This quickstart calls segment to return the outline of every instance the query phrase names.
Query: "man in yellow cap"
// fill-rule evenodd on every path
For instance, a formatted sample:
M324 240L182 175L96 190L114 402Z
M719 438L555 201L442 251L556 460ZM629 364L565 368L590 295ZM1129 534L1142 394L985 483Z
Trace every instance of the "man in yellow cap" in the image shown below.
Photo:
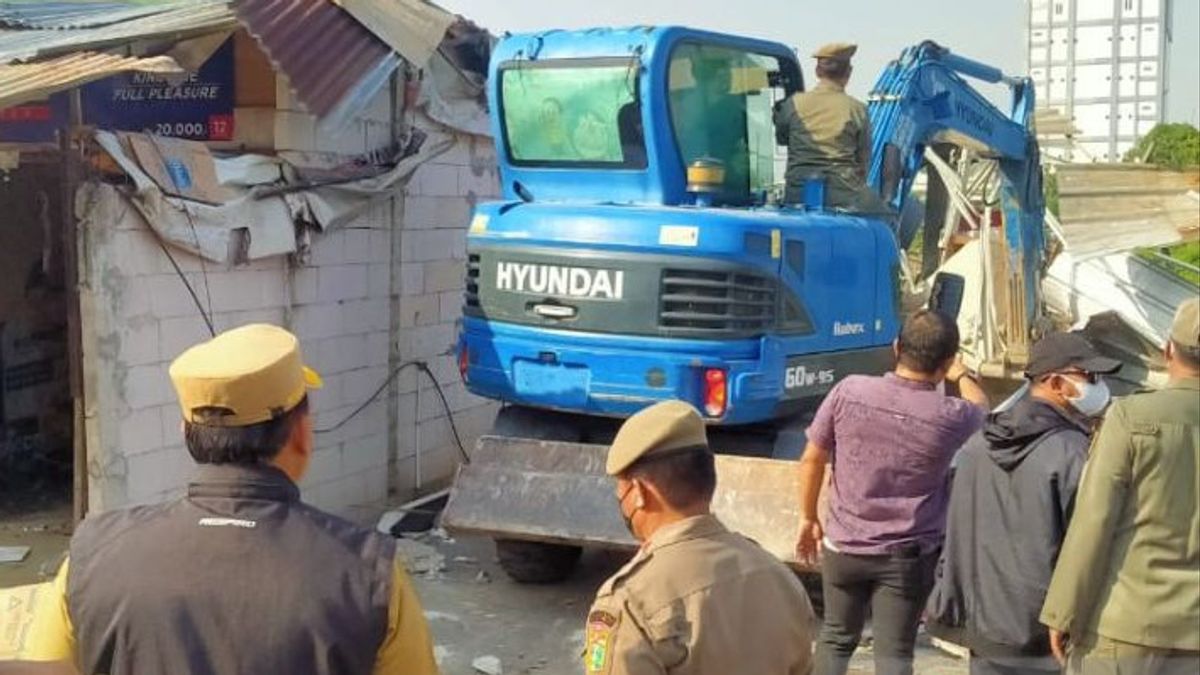
M798 93L777 107L775 117L777 143L788 147L785 202L804 203L804 186L809 179L823 180L825 185L825 207L870 215L891 215L891 210L866 184L872 145L870 126L866 106L844 92L852 73L851 59L858 49L855 44L831 43L815 51L817 84L812 90Z
M432 674L437 672L424 614L406 573L394 560L394 542L389 538L355 526L300 502L298 484L308 467L314 446L307 391L321 385L318 375L303 365L297 338L286 330L268 325L251 325L226 332L185 352L171 365L170 374L180 401L186 446L200 468L182 500L90 516L73 535L69 558L53 583L59 601L43 604L34 619L29 650L32 660L73 662L84 675L253 675Z
M779 561L752 541L728 530L711 514L710 505L716 483L714 460L708 446L704 422L692 406L675 400L651 406L628 419L617 435L607 457L606 473L616 478L616 500L629 529L642 545L635 558L602 585L587 618L584 663L587 674L641 675L675 673L694 675L745 673L804 675L810 672L814 617L807 595L795 576Z
M1149 675L1193 674L1200 672L1200 400L1200 298L1183 302L1175 317L1165 352L1169 381L1163 390L1126 396L1111 406L1090 452L1072 518L1041 613L1041 622L1049 627L1052 652L1066 665L1066 672L1078 675L1117 675L1128 672Z

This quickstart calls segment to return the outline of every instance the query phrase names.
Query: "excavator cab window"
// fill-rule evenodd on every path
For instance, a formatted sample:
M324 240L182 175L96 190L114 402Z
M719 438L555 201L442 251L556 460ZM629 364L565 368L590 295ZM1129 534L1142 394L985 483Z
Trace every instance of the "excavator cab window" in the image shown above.
M718 202L729 205L760 204L775 182L775 142L772 108L775 101L784 95L780 64L776 58L719 46L685 42L677 46L671 56L668 81L671 120L684 167L700 159L720 161L725 169L725 182Z
M505 64L501 70L501 99L503 128L510 161L519 167L645 169L647 164L638 81L639 67L634 59L589 59Z

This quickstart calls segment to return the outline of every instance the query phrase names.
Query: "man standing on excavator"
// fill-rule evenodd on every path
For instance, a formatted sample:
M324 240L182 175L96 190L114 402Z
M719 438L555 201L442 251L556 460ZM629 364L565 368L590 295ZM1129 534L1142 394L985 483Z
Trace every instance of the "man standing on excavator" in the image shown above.
M812 56L818 60L815 71L819 82L811 91L797 93L777 106L775 114L776 142L788 148L785 203L803 203L805 183L811 179L823 181L825 186L824 207L866 214L890 215L890 208L865 184L872 145L870 126L866 105L846 94L845 89L852 73L851 59L857 49L855 44L833 43L821 47Z

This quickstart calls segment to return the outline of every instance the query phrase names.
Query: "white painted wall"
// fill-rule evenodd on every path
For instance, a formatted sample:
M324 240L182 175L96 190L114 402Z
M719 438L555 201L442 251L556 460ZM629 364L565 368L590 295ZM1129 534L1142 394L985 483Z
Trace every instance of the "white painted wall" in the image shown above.
M388 376L391 365L410 360L427 361L443 386L467 446L490 425L496 407L465 392L452 355L463 287L466 228L472 203L499 193L491 140L460 135L450 151L422 166L404 189L340 229L315 236L309 259L301 264L281 256L230 269L218 269L180 251L172 251L206 306L209 295L218 331L260 320L290 327L300 337L306 358L325 378L325 387L312 395L317 429L331 427L365 401ZM167 374L169 363L187 347L208 337L199 312L146 224L118 199L110 186L90 185L79 196L82 215L84 355L88 409L90 510L103 510L181 496L193 465L182 441L179 412ZM393 389L338 431L318 435L312 467L302 486L306 502L349 516L389 498L406 499L415 492L416 454L421 451L422 485L428 487L448 482L459 455L445 414L430 384L411 368L398 377ZM385 90L357 121L338 134L320 134L312 117L296 110L289 96L281 96L274 133L278 149L353 155L386 144L391 127L391 107ZM434 134L446 134L421 114L407 116Z
M1035 79L1038 106L1057 109L1073 119L1079 131L1076 139L1085 155L1077 160L1115 161L1162 118L1162 106L1166 92L1162 82L1166 54L1165 21L1160 0L1027 0L1029 12L1027 42L1030 75ZM1137 113L1130 116L1129 105L1137 106ZM1151 103L1154 113L1141 107Z

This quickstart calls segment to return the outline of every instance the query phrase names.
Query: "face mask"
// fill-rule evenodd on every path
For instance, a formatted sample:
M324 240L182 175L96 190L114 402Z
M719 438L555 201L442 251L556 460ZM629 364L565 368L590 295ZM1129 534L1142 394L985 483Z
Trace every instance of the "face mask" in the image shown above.
M1088 417L1095 417L1101 414L1110 402L1111 396L1109 388L1103 380L1093 383L1086 381L1079 381L1068 377L1078 391L1078 395L1067 399L1078 412Z
M626 496L633 492L633 485L622 494L618 496L618 507L625 525L629 532L633 535L635 539L639 539L633 525L633 519L640 507L635 506L632 512L627 515L624 510L623 506Z

